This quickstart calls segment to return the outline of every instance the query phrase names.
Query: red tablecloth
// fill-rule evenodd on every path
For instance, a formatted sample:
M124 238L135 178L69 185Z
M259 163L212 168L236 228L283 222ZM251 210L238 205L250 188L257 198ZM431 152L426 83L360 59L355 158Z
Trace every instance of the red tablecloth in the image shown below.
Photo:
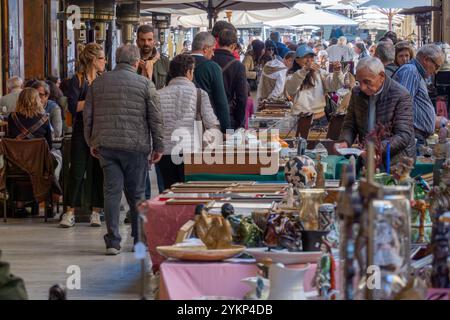
M164 259L156 250L157 246L173 245L175 243L178 230L189 220L194 218L194 212L196 205L166 205L164 201L160 201L159 197L147 202L147 222L145 226L145 231L150 255L152 262L152 267L154 272L159 271L159 266Z
M209 263L170 261L166 261L161 264L160 285L159 300L188 300L198 298L204 296L217 296L241 299L252 289L246 284L241 282L243 278L256 276L258 269L255 264L219 262ZM316 270L316 264L311 264L311 266L304 276L304 289L306 292L316 290L310 285ZM305 267L305 265L291 265L290 268L300 268Z

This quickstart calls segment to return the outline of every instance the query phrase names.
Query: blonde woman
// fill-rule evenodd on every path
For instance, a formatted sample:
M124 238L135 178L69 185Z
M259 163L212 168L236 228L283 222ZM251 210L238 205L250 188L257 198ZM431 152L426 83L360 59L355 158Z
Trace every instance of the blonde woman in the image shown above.
M45 112L44 108L37 90L32 88L25 88L19 95L15 110L8 116L8 130L7 137L12 139L23 140L45 138L50 148L52 147L52 130L50 124L49 118ZM26 217L27 213L24 207L24 202L18 200L15 205L17 210L15 215L18 217Z
M69 110L73 118L73 127L71 145L71 154L69 174L66 191L64 196L65 206L68 208L61 219L60 226L67 228L75 226L74 207L80 207L89 208L92 212L90 220L90 225L94 227L101 227L101 222L99 212L103 205L103 175L98 159L92 156L84 138L83 112L85 104L85 99L89 88L92 83L99 75L105 71L106 61L104 50L99 44L91 43L84 47L79 56L79 70L77 74L73 76L68 85L67 92ZM84 203L81 203L82 193L84 189L83 195Z
M7 138L26 140L32 138L45 138L51 150L52 143L52 131L50 125L49 119L44 110L38 91L32 88L25 88L19 95L15 111L10 114L8 118L8 131ZM27 129L30 134L24 135L20 129L21 128Z

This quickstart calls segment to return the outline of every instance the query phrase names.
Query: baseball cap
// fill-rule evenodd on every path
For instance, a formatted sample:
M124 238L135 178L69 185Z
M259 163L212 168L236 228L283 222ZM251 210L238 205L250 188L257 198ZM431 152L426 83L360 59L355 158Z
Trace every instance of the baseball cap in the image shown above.
M296 51L296 58L302 58L308 55L315 55L314 51L310 47L306 45L301 45L303 46L298 47Z

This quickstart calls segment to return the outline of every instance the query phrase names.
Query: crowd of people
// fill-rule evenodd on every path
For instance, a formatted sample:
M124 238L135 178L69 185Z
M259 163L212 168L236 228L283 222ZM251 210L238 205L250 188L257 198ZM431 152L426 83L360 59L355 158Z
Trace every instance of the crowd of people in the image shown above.
M418 51L407 41L399 41L394 33L389 32L376 44L358 40L349 44L344 36L327 41L319 40L296 44L283 42L279 33L273 31L268 40L254 39L242 58L236 27L224 21L218 21L211 32L198 32L191 43L185 43L182 53L170 60L157 51L153 27L143 24L137 31L136 45L122 45L116 52L116 66L112 71L106 72L106 56L102 47L94 43L87 44L80 53L77 74L62 82L52 77L45 81L31 80L23 84L21 78L13 77L8 80L8 94L0 99L0 106L5 106L8 114L8 137L24 139L33 138L45 138L58 164L62 162L60 144L54 143L62 137L68 125L72 126L71 149L70 165L64 202L67 208L60 221L60 226L68 228L75 225L75 207L88 206L91 211L91 226L101 227L100 211L104 209L107 231L104 237L108 255L117 255L121 249L121 237L119 233L120 201L124 192L130 206L129 220L132 226L132 236L137 241L137 210L139 202L150 197L149 165L155 165L160 192L174 183L184 181L184 165L173 158L173 150L178 141L173 141L173 133L183 127L187 135L197 137L194 145L201 147L205 142L202 131L196 136L194 123L200 120L205 132L213 130L225 135L228 130L246 128L251 114L257 110L261 99L284 99L292 101L292 114L313 114L313 124L327 125L325 109L328 95L345 87L351 91L351 97L340 136L334 148L349 147L357 141L361 141L381 123L390 127L382 143L384 153L388 142L393 160L405 155L415 158L417 145L426 144L426 140L437 128L445 123L445 119L437 117L427 90L427 81L444 64L444 54L438 46L432 44L421 47ZM183 150L193 150L190 144L179 150L178 155L183 157ZM25 129L30 135L22 135Z

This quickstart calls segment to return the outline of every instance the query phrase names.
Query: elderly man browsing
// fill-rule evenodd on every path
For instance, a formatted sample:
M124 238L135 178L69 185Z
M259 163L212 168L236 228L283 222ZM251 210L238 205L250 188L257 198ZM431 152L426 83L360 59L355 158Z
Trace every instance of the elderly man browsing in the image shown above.
M368 57L361 60L357 67L356 77L360 85L353 89L352 96L344 122L339 139L341 142L335 144L335 149L346 148L352 145L358 136L360 142L365 140L367 134L376 129L378 124L383 124L388 131L388 134L382 142L383 161L388 141L390 144L390 149L392 162L396 162L401 156L415 157L415 146L412 116L412 103L411 98L407 90L399 84L386 76L383 63L377 58L372 57ZM367 154L364 150L361 158L366 158Z
M423 46L418 52L415 59L399 68L394 77L394 79L404 86L409 92L413 98L413 119L415 136L418 145L426 144L426 139L435 132L436 121L439 129L440 119L437 119L434 106L428 94L427 84L426 80L436 73L444 63L445 57L443 52L440 47L432 44Z
M104 176L104 204L107 233L104 237L108 255L116 255L120 253L121 237L119 231L120 204L124 187L125 188L131 212L132 236L137 244L137 204L145 198L145 180L148 169L148 158L151 163L156 163L161 159L163 151L163 119L157 92L153 83L148 79L137 74L140 56L139 50L136 46L126 45L118 48L116 52L116 68L112 71L104 74L93 82L87 94L84 112L84 135L93 155L99 157Z

